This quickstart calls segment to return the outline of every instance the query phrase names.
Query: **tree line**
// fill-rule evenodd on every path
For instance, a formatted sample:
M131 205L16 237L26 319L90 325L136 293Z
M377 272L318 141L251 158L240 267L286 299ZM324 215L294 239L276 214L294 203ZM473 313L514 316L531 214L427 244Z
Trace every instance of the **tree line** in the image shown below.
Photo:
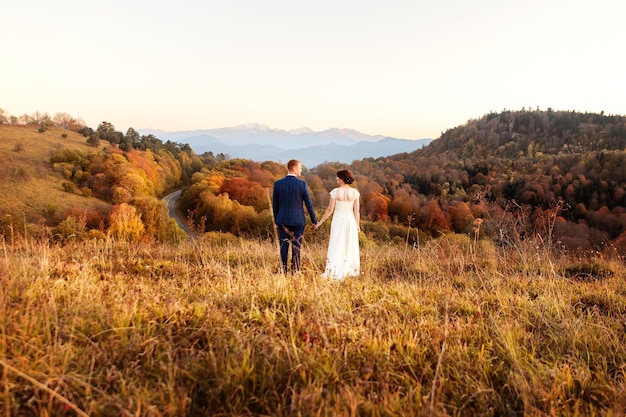
M323 211L327 205L337 169L351 169L362 197L363 229L367 236L376 239L414 243L451 232L490 238L504 245L531 236L545 238L551 244L574 250L607 250L626 251L626 120L623 116L565 111L524 110L493 112L446 131L428 146L410 153L358 160L350 164L327 163L304 170L317 209ZM131 127L126 133L118 132L111 123L103 122L94 130L83 125L73 125L95 149L91 154L61 148L49 161L64 173L67 190L96 197L114 206L124 204L133 207L144 224L159 217L150 213L145 198L157 199L171 190L182 188L181 209L196 232L221 231L243 236L272 237L273 227L269 199L273 183L286 174L285 164L269 161L260 163L211 153L196 155L188 145L161 140L152 135L141 135ZM96 215L86 221L85 230L103 229L104 215ZM168 228L145 225L141 234L159 240L154 231ZM111 146L101 147L102 141Z

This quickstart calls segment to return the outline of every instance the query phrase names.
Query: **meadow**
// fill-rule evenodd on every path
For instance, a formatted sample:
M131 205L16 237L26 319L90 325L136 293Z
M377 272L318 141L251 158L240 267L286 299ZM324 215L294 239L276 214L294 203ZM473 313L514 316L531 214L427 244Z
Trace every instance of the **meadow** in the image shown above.
M50 164L50 156L60 149L68 148L83 152L93 152L93 148L87 145L83 136L77 133L57 128L51 128L39 134L36 126L23 127L0 125L0 194L1 198L0 209L0 231L4 224L13 223L21 232L24 223L32 225L29 232L33 233L51 219L63 220L62 214L72 207L98 207L104 203L94 198L88 198L77 193L67 193L61 185L63 178L62 174ZM11 222L5 221L9 214L12 216ZM22 223L19 227L16 223Z
M289 416L617 416L626 413L626 293L623 261L615 256L576 257L524 240L509 248L496 247L489 240L474 240L462 235L448 235L412 246L362 240L362 276L335 283L321 277L326 251L324 239L313 239L304 247L302 272L294 275L279 275L277 245L268 240L247 240L213 232L176 246L98 240L52 244L5 236L0 242L0 365L1 371L0 416L231 416L254 415Z

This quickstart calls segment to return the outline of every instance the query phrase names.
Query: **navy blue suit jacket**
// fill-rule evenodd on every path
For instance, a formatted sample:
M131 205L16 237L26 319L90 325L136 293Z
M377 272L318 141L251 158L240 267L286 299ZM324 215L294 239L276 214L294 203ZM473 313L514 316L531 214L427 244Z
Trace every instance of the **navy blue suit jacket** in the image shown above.
M303 205L304 202L312 222L317 223L316 215L314 209L312 200L308 188L307 183L293 175L289 175L275 182L274 187L272 200L273 206L273 213L275 224L289 226L306 226L306 220Z

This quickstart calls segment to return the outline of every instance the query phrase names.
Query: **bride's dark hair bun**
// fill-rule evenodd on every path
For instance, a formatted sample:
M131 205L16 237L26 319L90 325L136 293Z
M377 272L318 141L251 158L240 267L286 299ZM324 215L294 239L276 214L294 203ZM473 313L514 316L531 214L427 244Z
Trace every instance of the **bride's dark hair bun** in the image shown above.
M349 170L342 170L337 172L337 177L347 184L350 184L354 182L354 178Z

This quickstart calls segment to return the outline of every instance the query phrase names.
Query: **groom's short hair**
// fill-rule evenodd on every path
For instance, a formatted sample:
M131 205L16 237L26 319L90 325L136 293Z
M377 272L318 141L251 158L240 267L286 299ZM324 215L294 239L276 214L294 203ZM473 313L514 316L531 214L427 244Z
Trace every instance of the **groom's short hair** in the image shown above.
M295 169L300 163L301 165L300 161L293 159L289 161L287 167L289 171L291 171Z

